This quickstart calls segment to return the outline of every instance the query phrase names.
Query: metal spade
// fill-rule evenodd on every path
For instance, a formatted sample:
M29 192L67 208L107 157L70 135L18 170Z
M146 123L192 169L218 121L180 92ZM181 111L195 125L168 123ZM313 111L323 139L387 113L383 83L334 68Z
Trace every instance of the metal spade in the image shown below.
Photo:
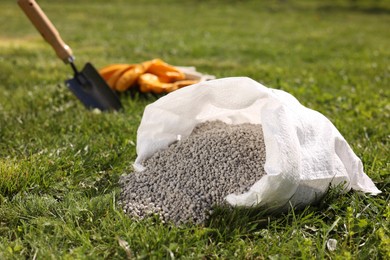
M74 77L66 81L66 85L85 106L86 108L91 109L97 108L103 111L112 110L118 110L122 108L121 102L114 92L109 87L105 81L93 66L93 65L88 62L80 72L74 64L74 57L71 49L68 45L64 43L61 37L56 29L37 3L33 0L18 0L18 4L32 23L41 34L46 41L52 46L59 58L67 64L70 64L74 72Z

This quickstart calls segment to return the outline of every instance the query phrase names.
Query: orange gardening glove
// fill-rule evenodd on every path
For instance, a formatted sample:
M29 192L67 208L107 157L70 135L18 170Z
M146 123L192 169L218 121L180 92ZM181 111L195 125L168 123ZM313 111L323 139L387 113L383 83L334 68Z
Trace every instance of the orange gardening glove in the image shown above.
M104 79L111 88L117 91L123 92L134 86L138 85L141 92L165 93L170 92L182 87L197 83L197 80L186 80L183 72L159 59L153 59L155 60L148 61L138 64L115 64L109 65L99 70L99 72Z

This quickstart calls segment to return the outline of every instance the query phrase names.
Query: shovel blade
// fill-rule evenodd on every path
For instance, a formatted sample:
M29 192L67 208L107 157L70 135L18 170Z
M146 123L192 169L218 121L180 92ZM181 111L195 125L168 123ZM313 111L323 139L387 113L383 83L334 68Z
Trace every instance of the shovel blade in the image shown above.
M94 109L96 108L103 111L118 110L122 109L122 105L119 99L112 89L111 90L105 81L93 66L91 63L87 63L82 70L75 75L74 78L70 79L65 82L67 86L79 100L83 103L86 108L90 109Z

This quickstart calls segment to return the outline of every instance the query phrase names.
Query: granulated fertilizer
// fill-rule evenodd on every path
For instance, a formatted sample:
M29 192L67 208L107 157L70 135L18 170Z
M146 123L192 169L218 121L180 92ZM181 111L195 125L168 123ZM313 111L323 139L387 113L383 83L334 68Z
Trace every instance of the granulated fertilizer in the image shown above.
M261 125L249 124L230 125L219 121L210 121L198 125L187 139L171 144L167 149L156 153L142 164L147 168L142 172L135 172L121 178L120 183L122 190L120 197L120 203L127 214L131 216L141 218L153 214L157 214L165 221L171 221L177 224L184 223L191 221L198 224L204 222L214 206L224 204L224 198L229 194L234 193L239 194L244 192L264 175L265 147Z

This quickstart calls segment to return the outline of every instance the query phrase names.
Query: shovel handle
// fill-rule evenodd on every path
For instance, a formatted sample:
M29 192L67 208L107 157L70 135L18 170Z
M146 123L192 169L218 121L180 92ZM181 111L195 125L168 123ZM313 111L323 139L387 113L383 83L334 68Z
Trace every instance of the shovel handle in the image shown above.
M57 30L40 7L35 0L18 0L18 4L32 23L41 34L46 41L52 46L56 53L58 57L66 63L73 62L74 59L71 48L66 44L65 44Z

